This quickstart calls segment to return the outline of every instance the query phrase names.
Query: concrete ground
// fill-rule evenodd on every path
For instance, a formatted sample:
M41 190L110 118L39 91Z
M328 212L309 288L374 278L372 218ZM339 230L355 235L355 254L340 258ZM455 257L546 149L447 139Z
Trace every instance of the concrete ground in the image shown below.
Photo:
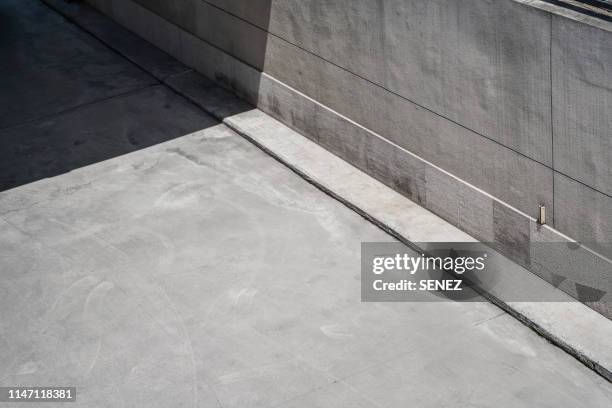
M147 73L34 0L5 0L0 3L0 51L0 187L0 273L0 386L37 385L77 386L77 407L112 407L440 407L609 407L612 403L612 385L489 303L360 303L360 242L391 241L391 237L341 204L322 193L159 81L188 70L160 54L147 55L157 69Z

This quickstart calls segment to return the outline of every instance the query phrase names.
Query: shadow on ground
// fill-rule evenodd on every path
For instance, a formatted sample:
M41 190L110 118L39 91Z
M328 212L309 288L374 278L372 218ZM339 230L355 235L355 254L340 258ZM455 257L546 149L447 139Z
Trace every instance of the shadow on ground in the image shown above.
M168 56L144 41L134 38L130 45L145 50L149 65L143 68L136 62L131 61L93 36L80 29L40 2L33 0L5 0L0 3L0 50L2 54L0 61L0 174L0 192L128 153L176 138L218 124L216 120L190 101L169 88L149 73L156 68L168 69ZM172 74L177 71L178 60L173 66Z

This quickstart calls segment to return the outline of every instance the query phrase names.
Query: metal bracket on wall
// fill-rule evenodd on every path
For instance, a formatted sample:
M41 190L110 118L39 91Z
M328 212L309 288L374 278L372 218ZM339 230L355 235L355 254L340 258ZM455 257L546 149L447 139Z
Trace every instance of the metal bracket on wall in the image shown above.
M540 205L539 210L539 214L537 222L541 225L545 225L546 223L546 207L542 205Z

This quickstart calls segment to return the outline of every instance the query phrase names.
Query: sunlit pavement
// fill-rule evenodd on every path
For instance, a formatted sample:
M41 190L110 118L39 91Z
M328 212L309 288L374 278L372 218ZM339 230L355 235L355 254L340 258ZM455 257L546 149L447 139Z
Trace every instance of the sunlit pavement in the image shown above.
M2 50L0 109L0 184L5 191L0 194L0 386L39 385L77 386L77 406L216 407L406 407L470 406L609 407L612 403L610 384L497 308L485 302L364 303L360 302L360 242L393 240L390 236L314 187L146 73L36 1L9 0L0 4Z

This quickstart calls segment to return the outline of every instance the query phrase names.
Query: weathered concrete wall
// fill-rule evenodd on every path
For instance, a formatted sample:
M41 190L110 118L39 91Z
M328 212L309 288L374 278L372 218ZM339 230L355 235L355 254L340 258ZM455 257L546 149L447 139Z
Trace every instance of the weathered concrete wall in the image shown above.
M502 250L550 281L558 281L551 270L540 267L546 254L535 253L531 243L554 237L558 240L578 239L609 257L612 253L612 133L612 24L580 20L534 0L177 0L90 0L95 6L191 66L237 92L246 99L392 187L484 241L496 242ZM574 283L612 292L605 270L588 276L564 269L564 289L579 298ZM547 205L549 226L556 228L544 234L534 221L540 205Z
M554 203L557 220L555 227L580 241L600 244L596 248L612 259L612 32L568 19L555 16L553 20L552 54L553 62L552 88L555 185Z
M510 1L386 0L373 1L369 0L286 0L273 2L268 31L285 40L378 85L439 115L546 164L551 163L550 122L550 70L548 46L550 42L549 16L545 12ZM255 23L244 13L243 18ZM224 9L223 1L216 1Z

